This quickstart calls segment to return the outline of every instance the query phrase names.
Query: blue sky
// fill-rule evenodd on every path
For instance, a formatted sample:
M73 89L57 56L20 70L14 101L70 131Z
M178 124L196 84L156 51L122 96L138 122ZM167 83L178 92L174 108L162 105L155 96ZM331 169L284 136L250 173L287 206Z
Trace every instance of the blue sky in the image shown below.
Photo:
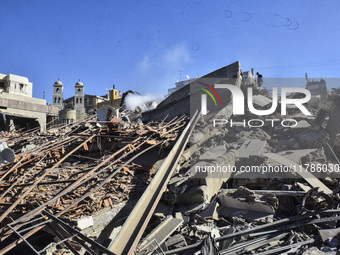
M339 77L340 63L340 20L339 15L340 1L297 1L293 0L279 1L262 0L258 1L247 1L197 0L193 1L177 0L120 0L74 0L70 1L40 0L23 1L15 0L1 0L2 14L0 15L1 49L0 73L11 73L27 77L33 84L33 96L41 98L45 90L47 102L52 102L53 84L58 78L64 83L64 98L74 96L74 85L79 79L85 84L85 93L103 95L114 83L117 89L124 91L131 89L145 94L154 93L166 94L168 88L173 87L176 80L185 79L187 75L191 77L201 76L236 61L240 61L242 70L246 71L253 67L265 77L286 77L303 78L306 71L310 77Z

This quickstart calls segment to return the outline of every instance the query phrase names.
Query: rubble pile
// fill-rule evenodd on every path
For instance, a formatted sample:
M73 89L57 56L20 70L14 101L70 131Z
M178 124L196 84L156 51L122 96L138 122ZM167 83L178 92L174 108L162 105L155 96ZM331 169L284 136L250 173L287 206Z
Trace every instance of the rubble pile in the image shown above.
M239 126L231 127L224 127L218 136L212 136L213 130L201 127L193 134L191 146L194 150L188 149L187 154L192 153L191 164L184 159L178 172L169 182L168 190L165 194L161 205L154 215L159 225L155 227L139 246L140 254L147 254L156 251L160 254L282 254L317 254L337 254L340 238L339 224L335 221L339 219L339 173L330 175L324 174L320 180L312 173L291 173L284 175L276 175L270 172L266 173L236 172L230 175L214 173L207 174L195 173L195 164L204 162L203 165L217 165L217 162L228 162L239 170L241 166L253 166L280 165L285 163L282 159L297 165L314 164L330 166L337 163L334 157L327 158L324 150L329 139L324 123L318 123L318 127L312 119L299 120L297 127L291 128L278 125L274 127L252 128ZM164 226L171 215L181 221L180 225L171 222ZM163 230L162 235L152 236L161 226ZM222 155L231 155L229 159L222 159ZM208 117L202 120L201 125L208 122ZM281 116L269 116L279 120ZM172 206L164 211L165 205ZM202 143L203 137L210 137ZM320 140L319 132L323 134ZM311 141L306 146L306 140ZM202 129L206 132L203 136ZM293 110L290 115L294 116Z
M4 138L7 144L17 154L14 162L6 162L2 165L0 173L0 195L1 249L12 242L15 236L10 229L19 229L21 224L28 221L30 226L43 209L69 223L82 230L97 223L94 215L104 215L105 219L101 219L99 233L119 211L117 208L123 208L127 201L138 198L145 189L157 170L152 167L165 156L177 137L186 120L184 116L167 122L151 122L145 125L137 121L124 121L115 116L108 121L98 121L94 118L85 120L81 122L50 128L43 132L36 130L22 133L18 132L9 134ZM86 217L90 217L91 221L87 223ZM38 230L39 226L29 228Z
M9 151L4 157L0 172L0 254L183 254L187 255L196 254L339 254L340 244L340 163L339 158L340 96L335 93L323 96L322 105L318 100L318 95L313 94L315 102L301 106L287 105L286 113L282 114L282 98L277 98L277 105L273 109L274 97L267 88L258 86L250 72L242 76L241 65L237 62L207 75L176 91L153 109L142 113L140 109L115 109L108 105L98 110L97 119L91 118L72 124L51 127L44 132L33 130L26 132L8 133L2 137L4 143L1 148L13 151L14 159ZM242 91L252 88L252 106L258 111L270 110L271 114L257 115L248 107L243 114L234 114L235 100L230 93L221 98L225 83ZM220 99L220 106L215 98L207 102L206 109L201 105L203 86L211 91ZM291 93L288 99L301 98L300 93ZM306 108L311 115L301 113L302 106ZM213 88L213 82L222 86ZM198 89L189 88L196 84ZM245 106L248 98L244 98Z
M336 146L340 123L336 113L339 109L338 104L339 96L329 97L332 102L328 109L305 105L312 115L306 116L296 107L287 108L287 114L283 116L277 111L270 115L260 116L252 114L249 110L240 117L231 115L231 103L216 112L210 113L200 118L190 139L190 144L183 153L177 171L169 181L167 190L155 211L147 232L137 248L137 254L337 254L340 247L339 210L340 196L338 152ZM269 109L272 103L271 96L264 88L254 88L253 102L256 109L261 110ZM236 171L217 172L225 164ZM281 170L276 172L269 171L269 166Z

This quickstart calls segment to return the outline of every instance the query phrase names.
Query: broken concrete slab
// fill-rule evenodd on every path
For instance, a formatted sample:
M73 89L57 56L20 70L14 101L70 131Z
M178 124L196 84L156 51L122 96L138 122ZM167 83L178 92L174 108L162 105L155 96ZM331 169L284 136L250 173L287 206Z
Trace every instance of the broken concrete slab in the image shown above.
M214 203L209 204L206 209L197 214L200 216L205 219L209 219L218 220L218 215L217 211L218 205L216 202L212 202Z
M168 239L165 243L167 249L174 249L183 247L187 245L186 239L185 239L183 235L179 234L176 234Z
M36 147L37 146L33 144L29 144L27 145L21 149L21 153L31 153Z
M302 158L316 151L316 149L300 149L298 150L289 150L278 152L277 155L281 156L296 163L299 163L301 159Z
M209 171L208 168L210 167L225 166L233 166L237 157L238 153L235 149L231 149L224 154L218 157L211 161L200 161L193 166L190 170L192 181L192 187L178 198L177 204L194 204L206 202L211 200L213 196L218 193L223 183L227 181L231 175L231 172L217 171Z
M108 207L106 207L98 211L94 212L91 216L92 220L88 216L84 216L77 219L73 219L73 221L77 225L81 224L79 225L83 226L82 231L82 233L87 235L90 236L98 236L114 218L126 204L125 202L121 202L123 203L115 204L114 208ZM92 226L85 227L85 226L90 225L92 221Z
M319 148L324 145L327 141L328 135L327 131L323 129L322 128L319 132L315 132L313 131L303 134L300 136L299 137L299 141L302 146L306 148Z
M305 120L302 120L298 121L296 126L292 126L291 129L294 133L300 133L304 131L305 131L311 127L311 125Z
M226 153L227 149L225 144L217 146L216 147L202 154L199 158L199 160L206 161L215 160L216 158L221 156Z
M77 221L77 227L81 230L83 230L89 227L93 226L94 220L93 222L93 217L91 216L86 216L88 217L83 217Z
M171 215L172 211L173 211L173 207L165 204L166 203L160 202L157 206L154 213L155 216L163 218L166 218L167 215Z
M294 173L296 173L305 179L308 183L312 185L312 187L319 187L319 190L322 191L327 194L332 194L332 190L331 190L318 179L311 173L307 171L302 167L301 167ZM265 153L263 155L276 161L288 167L292 167L297 164L296 163L281 156L273 153Z
M333 229L320 229L318 230L321 238L323 242L330 241L333 237L337 236L340 232L340 228L337 228Z
M261 95L254 95L252 98L253 104L255 108L266 108L270 105L272 105L272 99L269 98L265 96Z
M163 244L168 237L183 223L183 219L174 218L174 217L170 215L149 234L140 244L138 250L144 254L145 253L153 251L154 249L153 245L151 245L151 243L155 243L155 244L159 245Z
M274 214L274 209L270 205L264 204L260 202L249 203L245 201L241 201L230 196L221 193L218 197L218 201L220 205L218 211L219 215L230 218L236 216L241 216L245 219L249 221L259 220L259 219L267 217L272 217Z
M262 150L267 143L265 140L256 139L252 139L244 142L242 146L238 149L240 159L249 159L249 157L259 157L261 153Z

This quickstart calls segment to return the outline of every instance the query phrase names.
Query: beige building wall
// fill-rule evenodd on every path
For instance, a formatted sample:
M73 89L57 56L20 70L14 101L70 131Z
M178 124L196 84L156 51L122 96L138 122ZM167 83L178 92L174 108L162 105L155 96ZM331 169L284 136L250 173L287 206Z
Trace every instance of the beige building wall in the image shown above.
M73 123L80 120L84 119L86 114L84 112L77 110L74 109L70 110L64 109L59 112L59 123L68 124Z
M0 111L6 115L11 116L11 118L24 118L37 119L41 128L45 128L46 124L46 120L47 114L57 116L58 112L57 108L50 105L46 105L46 100L32 97L32 90L33 86L31 82L30 83L26 77L10 74L6 75L4 74L0 74L0 105L1 107Z
M12 94L20 95L30 97L32 97L33 85L31 82L29 82L28 78L12 74L4 75L6 74L0 74L0 82L4 83L4 89L1 85L0 88L0 92L4 92Z

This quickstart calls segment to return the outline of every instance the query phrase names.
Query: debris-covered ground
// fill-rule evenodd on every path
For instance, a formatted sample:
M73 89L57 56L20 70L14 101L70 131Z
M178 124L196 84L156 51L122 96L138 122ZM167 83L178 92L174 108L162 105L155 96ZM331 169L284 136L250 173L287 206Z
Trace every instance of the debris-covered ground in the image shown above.
M8 133L4 139L9 147L15 151L17 156L14 162L2 165L1 174L0 199L2 236L1 247L9 250L16 245L13 241L13 230L22 231L21 223L33 232L23 231L27 238L44 227L37 217L41 217L45 210L77 227L80 231L96 223L97 228L92 231L91 235L99 235L101 231L125 205L128 200L132 201L138 198L145 189L156 171L153 167L159 165L168 152L182 127L186 122L185 117L179 117L168 122L150 123L146 125L136 122L126 122L114 117L107 123L90 119L83 122L50 128L46 132Z
M325 104L304 105L312 115L301 114L301 108L290 106L284 116L276 109L270 115L257 116L247 109L242 117L233 115L233 100L226 98L218 109L203 115L197 112L190 114L188 98L195 93L186 86L160 103L157 108L144 114L142 118L139 114L126 111L119 116L107 115L109 108L98 110L100 116L64 126L52 126L42 133L37 130L5 134L2 138L4 143L2 150L7 146L15 153L15 160L3 160L0 172L0 211L1 233L0 254L222 254L337 254L340 246L340 213L339 156L338 137L340 122L340 102L338 93L329 94ZM231 84L242 87L247 85L241 79L239 63L235 63L195 81L200 86L204 85L207 77L237 78ZM273 96L266 88L254 86L252 101L257 110L269 110L272 104ZM290 93L289 99L300 98L299 93Z

